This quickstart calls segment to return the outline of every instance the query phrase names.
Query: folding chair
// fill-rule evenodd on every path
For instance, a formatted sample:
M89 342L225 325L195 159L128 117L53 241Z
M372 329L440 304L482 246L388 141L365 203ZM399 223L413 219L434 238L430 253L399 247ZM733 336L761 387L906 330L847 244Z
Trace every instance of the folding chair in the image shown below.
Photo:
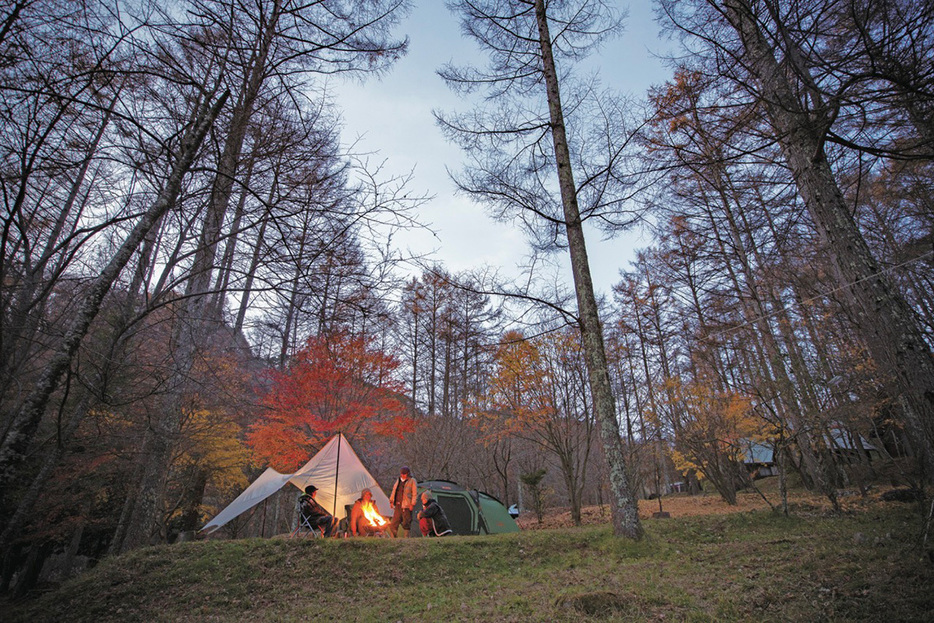
M296 527L290 535L290 539L296 536L307 536L309 535L315 538L323 537L323 532L320 527L312 523L311 516L305 515L302 511L300 500L297 504L297 508L298 522Z
M296 536L310 536L313 538L323 537L323 533L318 526L312 524L309 517L299 514L299 520L297 526L290 535L290 539Z

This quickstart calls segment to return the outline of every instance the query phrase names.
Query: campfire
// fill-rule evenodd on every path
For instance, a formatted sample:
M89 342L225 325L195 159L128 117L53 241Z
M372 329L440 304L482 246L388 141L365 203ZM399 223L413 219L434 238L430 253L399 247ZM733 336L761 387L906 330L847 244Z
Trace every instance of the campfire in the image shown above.
M388 525L388 522L381 516L372 502L364 502L362 505L363 514L366 520L375 528L380 529Z

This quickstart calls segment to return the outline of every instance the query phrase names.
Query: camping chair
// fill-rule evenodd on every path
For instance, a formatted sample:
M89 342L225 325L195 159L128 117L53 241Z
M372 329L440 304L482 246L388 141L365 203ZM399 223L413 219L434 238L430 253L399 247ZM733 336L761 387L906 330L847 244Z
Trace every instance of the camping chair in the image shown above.
M312 517L304 513L302 509L301 498L298 499L297 506L298 524L290 535L290 538L297 536L305 536L309 535L315 538L324 537L324 532L320 526L312 522Z
M294 531L290 534L290 538L297 536L305 536L309 535L314 538L323 537L323 533L320 527L311 522L311 517L305 515L299 511L298 520L299 518L298 524Z
M345 514L344 518L339 521L335 529L338 535L345 538L352 534L350 523L351 511L352 505L348 504L344 505Z

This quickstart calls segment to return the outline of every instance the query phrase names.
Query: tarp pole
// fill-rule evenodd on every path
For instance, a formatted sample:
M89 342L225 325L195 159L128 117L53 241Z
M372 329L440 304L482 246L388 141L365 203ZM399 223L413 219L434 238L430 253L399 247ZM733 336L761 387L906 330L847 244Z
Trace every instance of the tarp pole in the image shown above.
M335 473L334 495L333 502L332 517L336 517L336 509L338 493L338 487L340 464L340 452L342 437L342 433L339 431L338 438L338 442L337 457Z

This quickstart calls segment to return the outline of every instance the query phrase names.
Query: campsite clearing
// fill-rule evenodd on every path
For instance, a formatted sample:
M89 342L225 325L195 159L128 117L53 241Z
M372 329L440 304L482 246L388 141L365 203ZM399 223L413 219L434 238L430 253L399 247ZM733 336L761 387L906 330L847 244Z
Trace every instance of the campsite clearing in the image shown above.
M710 493L697 495L677 494L663 497L661 507L673 519L698 516L723 515L755 511L770 511L770 503L776 507L781 506L777 491L777 478L770 478L758 483L762 493L746 490L737 492L737 505L728 505L718 494ZM574 526L569 509L563 508L551 508L545 515L541 524L531 512L524 513L516 520L522 530L533 530ZM789 501L791 514L824 514L830 512L831 506L827 498L804 490L799 487L792 491ZM883 489L878 489L865 496L858 495L856 491L842 491L838 501L844 512L856 512L873 507ZM582 508L582 525L602 525L609 521L609 506L589 506ZM642 520L650 519L660 509L658 500L643 500L638 501L639 515Z
M750 621L827 620L850 621L926 621L934 610L934 565L918 547L919 515L912 505L882 502L876 494L836 516L797 501L793 517L762 510L691 516L674 516L669 520L645 520L646 540L636 543L612 537L607 525L531 530L511 534L437 539L281 539L213 540L143 549L110 560L59 588L17 604L0 604L7 621L332 621L444 620L449 621Z

